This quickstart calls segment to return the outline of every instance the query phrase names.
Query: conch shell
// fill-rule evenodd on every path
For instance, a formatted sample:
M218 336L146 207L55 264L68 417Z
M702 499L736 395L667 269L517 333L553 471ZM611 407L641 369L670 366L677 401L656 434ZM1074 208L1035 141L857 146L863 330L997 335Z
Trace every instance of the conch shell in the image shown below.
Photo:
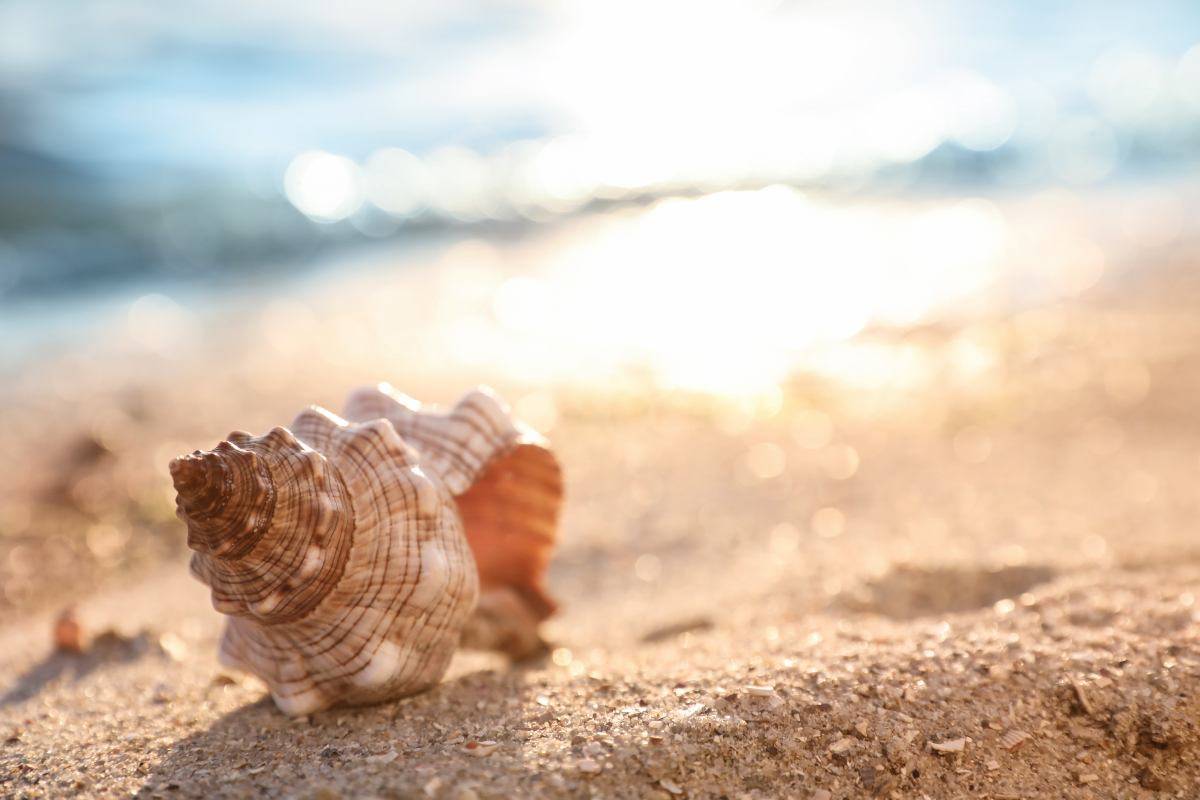
M563 490L560 466L542 438L511 418L507 407L486 388L470 392L444 415L423 411L416 402L384 384L352 393L341 418L318 406L302 411L289 428L278 427L260 437L236 431L209 453L198 451L171 461L179 517L187 524L192 574L211 587L214 608L229 616L221 644L221 661L261 677L284 713L303 715L335 705L358 705L394 699L424 690L439 682L462 638L524 656L540 645L535 626L555 609L541 582L555 542Z

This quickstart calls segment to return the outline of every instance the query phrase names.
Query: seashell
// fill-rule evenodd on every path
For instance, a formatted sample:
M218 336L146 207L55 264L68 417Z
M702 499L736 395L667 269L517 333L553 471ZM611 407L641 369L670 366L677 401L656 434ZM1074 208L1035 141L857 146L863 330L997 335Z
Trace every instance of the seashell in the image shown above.
M483 632L471 637L518 655L528 651L538 623L555 609L542 584L554 542L563 489L559 465L541 437L512 419L503 403L485 388L471 392L446 414L422 411L416 402L383 385L351 394L343 418L316 406L303 411L288 428L277 427L260 438L236 431L210 452L197 452L172 460L170 469L177 492L177 515L187 524L192 573L211 588L214 608L229 616L221 643L221 662L262 677L283 712L301 716L332 706L379 702L419 692L439 682L466 628ZM484 592L482 622L474 619L481 586Z
M350 420L388 419L400 435L422 453L422 468L441 477L455 498L475 560L484 594L506 589L516 594L531 616L540 621L554 612L555 604L544 591L543 580L555 542L558 514L563 492L561 469L544 439L529 427L513 420L504 404L485 387L469 393L447 414L424 412L417 401L384 384L354 391L346 402L344 414Z

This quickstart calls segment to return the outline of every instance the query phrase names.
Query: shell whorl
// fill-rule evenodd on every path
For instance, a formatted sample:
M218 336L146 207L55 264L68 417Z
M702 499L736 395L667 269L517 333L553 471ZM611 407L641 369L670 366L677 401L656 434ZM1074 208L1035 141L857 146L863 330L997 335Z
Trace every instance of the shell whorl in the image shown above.
M348 491L323 455L301 443L286 429L279 426L261 438L237 431L209 453L197 452L172 461L171 471L178 494L177 513L188 524L188 544L195 552L190 565L193 573L212 588L214 606L223 613L240 616L251 615L271 623L285 622L308 613L327 595L342 574L352 541L354 520Z
M177 512L188 525L188 547L215 557L236 558L245 555L259 541L273 514L275 499L274 484L267 468L254 453L225 440L209 453L198 452L172 460L170 471L178 494Z

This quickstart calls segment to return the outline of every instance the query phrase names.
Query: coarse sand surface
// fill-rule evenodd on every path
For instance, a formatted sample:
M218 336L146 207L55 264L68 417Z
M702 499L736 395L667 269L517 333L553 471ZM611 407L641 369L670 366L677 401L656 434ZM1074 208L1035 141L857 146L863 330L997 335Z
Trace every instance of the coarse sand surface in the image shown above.
M174 519L165 460L235 429L265 430L314 400L335 407L348 388L371 378L391 380L407 392L446 401L479 377L365 365L332 374L280 355L288 373L267 386L222 361L221 344L139 372L103 358L49 360L6 389L4 515L0 519L0 795L8 797L337 797L1055 798L1200 796L1199 591L1200 319L1190 312L1196 296L1171 286L980 322L968 328L879 333L879 346L911 348L927 367L908 385L866 388L798 378L768 398L723 401L624 388L535 387L494 379L509 398L535 397L567 475L569 496L549 585L562 607L543 632L552 649L542 659L514 665L494 654L463 652L435 690L393 703L290 719L275 709L258 680L222 670L214 658L221 620L187 570L182 524ZM82 654L52 651L53 620L72 603L86 638ZM990 355L986 368L961 372L966 344Z

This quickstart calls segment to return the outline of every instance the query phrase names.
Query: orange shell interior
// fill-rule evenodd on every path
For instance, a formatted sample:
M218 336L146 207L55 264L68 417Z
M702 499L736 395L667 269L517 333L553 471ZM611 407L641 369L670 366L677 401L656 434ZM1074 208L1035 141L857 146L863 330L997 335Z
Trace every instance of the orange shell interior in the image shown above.
M539 444L525 441L489 464L474 485L456 498L469 544L475 556L482 591L505 586L511 588L523 599L537 619L544 619L555 611L556 604L544 591L544 576L555 545L559 515L564 492L561 467L552 452Z

